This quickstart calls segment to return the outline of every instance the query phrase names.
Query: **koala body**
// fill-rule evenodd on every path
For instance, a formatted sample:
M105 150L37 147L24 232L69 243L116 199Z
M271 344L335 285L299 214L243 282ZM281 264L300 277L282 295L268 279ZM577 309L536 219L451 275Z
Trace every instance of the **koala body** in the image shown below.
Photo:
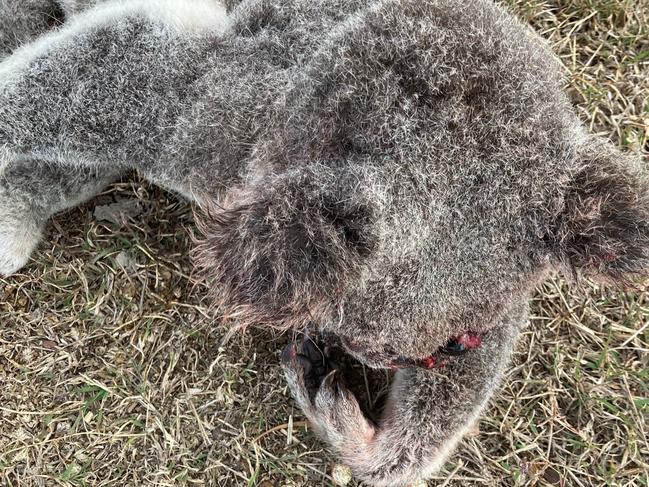
M560 269L616 280L647 268L649 212L647 178L639 160L586 133L563 92L559 65L541 39L502 7L485 0L468 5L459 0L306 0L180 1L0 0L0 129L0 274L11 274L24 265L40 239L50 215L88 199L125 172L135 170L154 183L196 202L203 238L197 248L197 263L210 285L217 308L238 327L264 325L293 330L312 330L337 339L349 353L370 366L399 368L381 424L369 422L335 370L319 367L325 360L305 344L288 347L283 367L295 399L324 439L370 486L406 485L437 470L495 390L526 315L530 292L548 273ZM460 346L461 356L445 353Z

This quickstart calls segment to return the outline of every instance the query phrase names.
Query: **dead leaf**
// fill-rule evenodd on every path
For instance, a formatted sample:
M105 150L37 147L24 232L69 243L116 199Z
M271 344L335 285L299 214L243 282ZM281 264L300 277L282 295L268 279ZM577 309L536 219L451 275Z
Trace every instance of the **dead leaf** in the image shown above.
M136 199L123 199L108 205L100 205L95 207L94 214L95 218L100 221L107 221L122 226L130 218L140 215L143 211L140 201Z

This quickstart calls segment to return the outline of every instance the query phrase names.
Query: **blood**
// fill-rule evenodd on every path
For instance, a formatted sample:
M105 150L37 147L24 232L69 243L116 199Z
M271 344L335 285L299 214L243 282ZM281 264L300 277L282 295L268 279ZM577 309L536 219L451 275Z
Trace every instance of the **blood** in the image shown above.
M468 332L451 339L446 345L427 357L418 360L414 360L401 357L387 365L391 369L396 369L407 368L415 366L427 369L440 368L444 368L449 362L449 357L460 356L470 350L481 347L482 339L481 335L473 332Z
M455 340L459 343L464 346L468 349L474 349L480 347L482 340L481 336L478 334L469 332L462 335L458 336Z
M430 369L435 367L437 363L437 357L430 355L432 356L427 357L422 360L422 366L426 368Z
M427 357L422 360L421 365L425 368L430 369L441 366L440 362L436 356L432 355L428 357Z

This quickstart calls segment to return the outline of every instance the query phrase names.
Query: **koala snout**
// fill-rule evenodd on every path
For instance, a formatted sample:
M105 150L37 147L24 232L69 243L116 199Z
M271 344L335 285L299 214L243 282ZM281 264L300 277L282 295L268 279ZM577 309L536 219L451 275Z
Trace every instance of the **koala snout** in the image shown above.
M442 367L447 363L449 358L460 356L482 346L482 335L474 332L467 332L450 339L445 345L434 350L428 355L416 358L399 355L393 349L379 351L371 349L358 341L345 337L340 337L340 341L344 349L350 354L367 365L374 367L394 369L413 368L420 368L429 369Z

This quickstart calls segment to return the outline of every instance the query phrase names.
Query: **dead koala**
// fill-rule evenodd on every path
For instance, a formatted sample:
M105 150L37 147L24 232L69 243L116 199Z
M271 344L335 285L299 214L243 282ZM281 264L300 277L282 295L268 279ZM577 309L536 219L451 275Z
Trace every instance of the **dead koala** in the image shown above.
M561 69L542 40L503 8L486 0L316 0L230 0L224 7L212 0L111 0L0 0L0 173L0 274L9 275L23 266L39 242L46 221L53 213L87 200L126 171L134 169L153 182L197 202L204 239L197 249L199 266L210 281L215 302L238 326L263 325L300 331L310 323L317 331L335 336L349 353L369 366L399 368L383 418L378 425L367 420L341 378L310 342L292 345L284 352L284 369L295 399L320 434L361 479L374 486L402 486L434 473L474 421L497 386L527 312L530 293L550 272L560 269L618 282L647 268L649 225L648 179L638 156L621 153L608 143L587 134L562 91Z

